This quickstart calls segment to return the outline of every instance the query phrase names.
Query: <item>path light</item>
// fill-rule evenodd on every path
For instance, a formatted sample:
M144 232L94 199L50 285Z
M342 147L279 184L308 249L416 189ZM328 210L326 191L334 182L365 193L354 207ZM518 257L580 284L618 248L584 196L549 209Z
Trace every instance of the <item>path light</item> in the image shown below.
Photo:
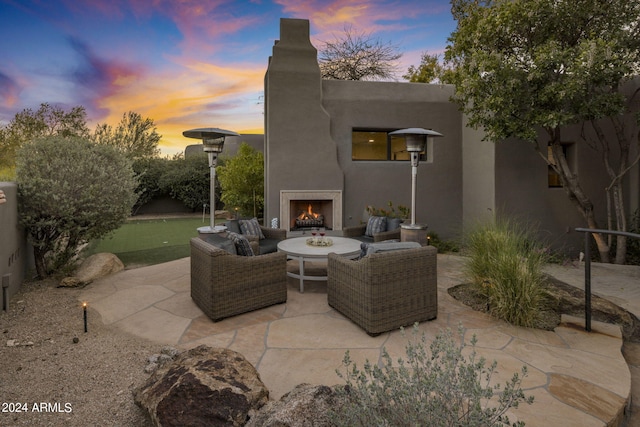
M216 128L199 128L188 130L183 132L183 136L190 138L202 139L203 145L203 151L208 154L210 173L210 225L208 228L204 227L199 229L200 232L213 232L214 228L215 214L215 168L217 164L217 160L218 156L223 150L224 141L227 136L240 136L240 134L232 131Z
M417 169L419 162L420 153L425 150L428 138L440 137L444 136L438 132L421 128L408 128L395 131L389 133L388 135L404 137L407 150L410 154L411 158L412 174L412 192L411 215L411 225L402 224L402 229L410 230L427 230L425 225L416 224L416 195L417 173ZM425 232L423 238L426 244L426 231Z

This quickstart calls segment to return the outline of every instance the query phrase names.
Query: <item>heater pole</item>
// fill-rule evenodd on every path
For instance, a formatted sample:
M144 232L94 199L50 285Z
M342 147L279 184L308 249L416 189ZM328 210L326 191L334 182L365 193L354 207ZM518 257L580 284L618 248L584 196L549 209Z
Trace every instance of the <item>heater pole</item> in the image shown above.
M215 153L209 152L208 154L209 158L210 176L210 229L214 231L215 221L215 180L216 176L214 155L215 157L216 155Z
M416 196L417 174L417 166L412 166L412 194L411 217L411 224L414 225L416 224L415 211L416 213Z

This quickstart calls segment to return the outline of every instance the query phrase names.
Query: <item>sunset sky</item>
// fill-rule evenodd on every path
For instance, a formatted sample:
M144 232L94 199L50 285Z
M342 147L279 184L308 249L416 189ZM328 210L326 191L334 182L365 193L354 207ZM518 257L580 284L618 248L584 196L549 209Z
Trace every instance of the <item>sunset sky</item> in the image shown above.
M264 76L274 42L279 36L279 18L302 18L310 21L312 43L317 47L343 34L346 27L371 34L382 42L394 44L403 55L398 80L411 64L418 66L422 52L443 53L448 37L455 27L448 0L304 0L257 0L245 1L199 0L0 0L0 124L6 125L16 113L28 108L36 110L45 102L68 109L80 105L86 107L90 129L98 123L117 124L125 112L132 111L153 119L162 138L160 148L165 155L180 152L195 141L182 137L182 131L198 127L218 127L242 133L263 133L262 99Z

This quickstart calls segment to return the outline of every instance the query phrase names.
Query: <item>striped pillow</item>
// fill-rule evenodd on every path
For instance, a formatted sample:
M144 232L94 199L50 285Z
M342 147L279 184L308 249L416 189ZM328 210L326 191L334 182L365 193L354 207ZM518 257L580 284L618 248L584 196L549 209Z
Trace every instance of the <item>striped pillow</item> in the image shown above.
M261 229L257 217L249 220L240 220L240 227L243 235L247 235L258 236L260 240L265 238L265 237Z
M237 254L244 256L253 256L255 255L253 251L247 238L239 234L232 232L227 232L227 238L233 241L235 245Z
M386 226L387 218L378 216L371 216L368 220L365 235L371 237L376 233L386 231Z

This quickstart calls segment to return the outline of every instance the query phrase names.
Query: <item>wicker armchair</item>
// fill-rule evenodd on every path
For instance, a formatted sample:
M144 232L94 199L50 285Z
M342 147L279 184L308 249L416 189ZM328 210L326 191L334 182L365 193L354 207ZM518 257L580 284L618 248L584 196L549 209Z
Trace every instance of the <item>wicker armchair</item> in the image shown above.
M286 267L286 256L285 252L279 252L257 256L241 256L231 254L198 238L192 238L190 242L191 248L191 297L198 307L210 318L214 321L218 321L224 318L276 304L286 302L287 298Z
M401 236L401 229L399 228L394 230L375 233L372 238L365 235L366 228L367 224L363 224L359 225L353 226L343 228L343 236L345 237L352 238L366 242L379 242L391 239L395 239L399 240Z
M437 249L431 245L418 248L376 253L364 257L358 260L349 260L332 253L328 254L328 277L327 292L329 305L361 327L369 334L373 336L421 321L430 320L437 318Z

